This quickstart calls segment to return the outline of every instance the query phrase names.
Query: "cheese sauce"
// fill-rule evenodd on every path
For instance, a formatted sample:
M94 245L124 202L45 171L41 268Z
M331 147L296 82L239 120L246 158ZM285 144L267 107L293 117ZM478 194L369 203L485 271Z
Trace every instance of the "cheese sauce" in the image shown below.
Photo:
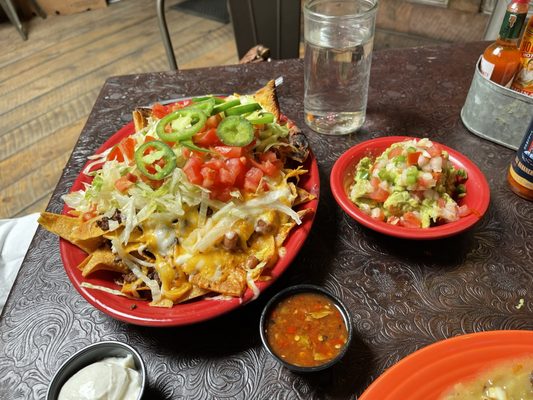
M533 400L533 358L528 358L515 361L505 362L482 374L470 381L458 383L441 397L441 400Z

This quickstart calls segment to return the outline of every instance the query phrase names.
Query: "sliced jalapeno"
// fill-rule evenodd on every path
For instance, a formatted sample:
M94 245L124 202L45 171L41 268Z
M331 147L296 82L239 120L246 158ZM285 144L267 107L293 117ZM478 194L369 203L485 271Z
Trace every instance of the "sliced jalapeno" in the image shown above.
M250 104L246 104L233 107L226 110L225 113L227 116L231 116L240 115L255 111L261 109L261 106L257 103L248 103Z
M202 97L197 97L190 100L194 103L195 103L204 101L212 98L215 100L215 104L221 104L225 102L225 101L223 98L215 96L206 96Z
M218 125L216 133L220 140L226 145L243 147L251 143L254 138L253 125L247 120L240 116L229 116L222 120Z
M188 139L190 140L185 140L180 142L182 145L190 149L191 150L208 153L210 153L212 152L208 149L200 147L194 144L192 140Z
M257 116L256 118L251 118L247 120L254 125L261 124L266 124L273 123L274 121L274 115L271 113L267 112Z
M210 116L216 103L214 97L209 97L202 101L194 102L190 105L182 109L196 109L200 110L206 114L206 116Z
M230 100L223 103L219 104L215 106L212 113L215 114L215 113L219 113L235 106L240 105L240 100L238 99L233 99L235 100Z
M175 142L189 139L203 127L207 119L206 113L196 108L185 108L176 111L162 118L158 123L156 128L156 132L160 139L169 142ZM171 131L167 132L165 129L168 123L173 123L171 126ZM179 127L175 129L172 125L178 125Z
M163 179L171 173L176 167L176 156L170 147L162 141L153 141L147 142L142 145L135 151L134 156L137 167L141 173L150 179L155 180L159 180ZM157 151L145 155L145 151L150 148L153 148ZM155 172L150 172L147 167L149 164ZM162 159L163 165L159 165Z

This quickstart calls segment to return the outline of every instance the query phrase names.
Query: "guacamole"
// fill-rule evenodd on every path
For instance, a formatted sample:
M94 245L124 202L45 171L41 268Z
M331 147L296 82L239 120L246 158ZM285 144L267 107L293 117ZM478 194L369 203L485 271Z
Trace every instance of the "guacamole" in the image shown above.
M467 206L458 206L456 200L466 195L467 172L462 169L456 169L450 162L448 153L427 138L418 140L414 139L393 144L374 160L369 157L362 158L357 165L354 174L354 181L350 188L350 199L365 213L374 218L396 225L415 228L427 228L438 223L455 221L469 213Z

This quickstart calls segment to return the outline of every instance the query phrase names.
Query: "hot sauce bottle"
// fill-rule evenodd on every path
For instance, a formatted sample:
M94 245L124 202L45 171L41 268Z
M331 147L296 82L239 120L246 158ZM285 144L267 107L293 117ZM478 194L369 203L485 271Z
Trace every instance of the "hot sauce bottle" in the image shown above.
M522 93L533 97L533 17L531 17L525 29L520 45L520 50L521 56L519 69L511 86L512 89Z
M527 16L529 0L513 0L507 8L500 30L498 39L488 47L484 52L481 61L480 69L482 74L492 81L503 86L510 87L511 84L520 64L520 52L517 45L521 30Z
M523 140L516 154L511 163L508 175L508 180L511 190L520 196L533 201L533 118L532 118Z

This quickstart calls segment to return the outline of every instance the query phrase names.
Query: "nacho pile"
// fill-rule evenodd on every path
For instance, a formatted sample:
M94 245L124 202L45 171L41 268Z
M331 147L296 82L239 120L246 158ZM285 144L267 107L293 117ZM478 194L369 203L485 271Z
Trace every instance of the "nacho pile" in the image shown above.
M89 283L91 274L102 270L114 273L107 287L117 294L148 301L151 306L166 307L208 294L241 297L248 287L258 294L255 281L268 278L268 272L283 254L283 244L288 235L311 211L304 206L295 212L295 207L314 197L298 186L299 178L308 172L301 167L309 153L306 138L295 125L280 113L274 82L272 81L253 95L233 95L226 98L207 96L168 105L155 104L152 108L136 109L133 113L135 132L101 154L93 156L83 172L93 180L82 189L63 196L64 201L71 209L68 216L42 212L39 222L44 228L77 246L88 254L78 268ZM94 289L106 289L87 284Z

